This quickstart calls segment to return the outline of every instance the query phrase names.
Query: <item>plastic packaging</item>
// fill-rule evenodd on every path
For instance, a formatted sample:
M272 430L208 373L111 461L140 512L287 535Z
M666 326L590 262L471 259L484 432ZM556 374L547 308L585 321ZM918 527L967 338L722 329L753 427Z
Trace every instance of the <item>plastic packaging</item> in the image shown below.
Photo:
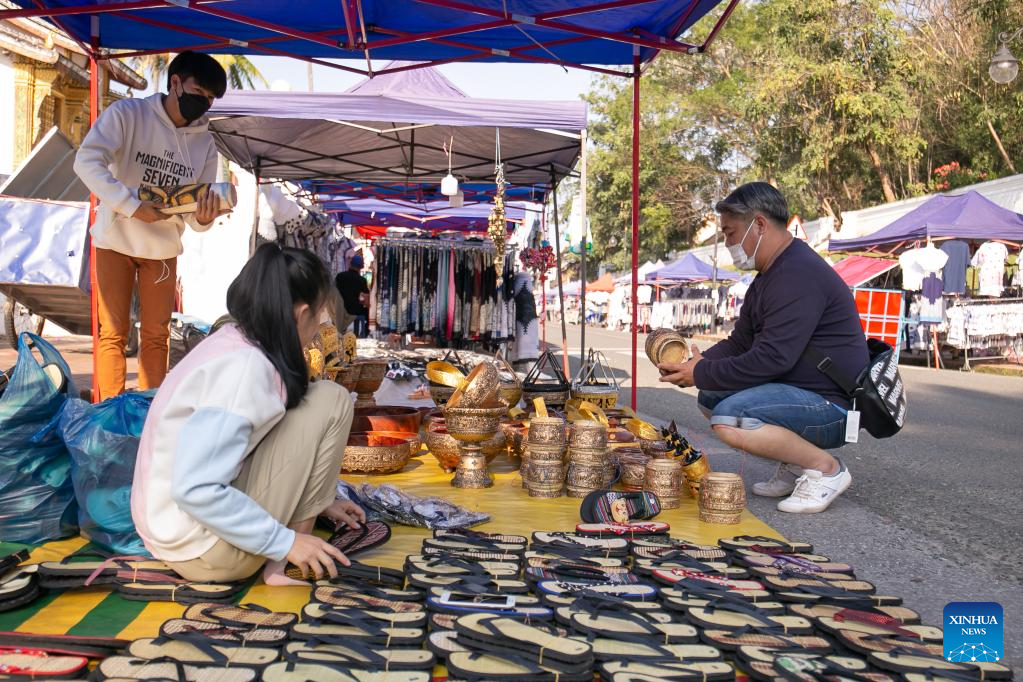
M133 523L130 507L130 494L140 437L155 391L125 393L96 405L77 399L69 399L60 418L60 433L69 450L72 462L71 474L78 506L78 521L84 536L120 555L148 555Z
M71 476L71 460L67 449L57 432L56 421L69 395L77 395L68 365L54 347L36 335L25 333L19 339L18 359L7 386L0 398L0 526L0 540L35 544L76 534L76 508ZM42 359L33 354L33 348Z

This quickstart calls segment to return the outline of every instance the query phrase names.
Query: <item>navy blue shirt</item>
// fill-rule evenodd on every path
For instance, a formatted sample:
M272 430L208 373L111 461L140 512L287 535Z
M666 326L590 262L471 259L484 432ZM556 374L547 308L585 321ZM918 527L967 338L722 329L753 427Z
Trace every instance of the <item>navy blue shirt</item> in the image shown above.
M870 360L865 337L850 289L829 264L803 241L794 238L766 271L757 275L748 290L733 332L729 337L706 351L694 371L695 384L699 389L719 391L738 391L769 383L784 383L816 393L848 410L850 403L841 390L809 360L801 356L809 344L832 359L838 369L854 380Z

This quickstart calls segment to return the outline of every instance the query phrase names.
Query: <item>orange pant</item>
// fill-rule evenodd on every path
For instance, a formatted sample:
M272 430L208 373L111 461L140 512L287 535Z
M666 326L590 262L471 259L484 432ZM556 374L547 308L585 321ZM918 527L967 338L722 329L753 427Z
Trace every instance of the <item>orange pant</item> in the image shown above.
M176 277L176 259L156 260L137 258L106 249L96 248L96 274L98 289L99 353L97 358L99 399L103 400L121 394L125 388L126 367L125 350L130 329L131 298L137 275L140 303L139 388L143 390L159 387L167 373L169 346L169 327L175 299Z

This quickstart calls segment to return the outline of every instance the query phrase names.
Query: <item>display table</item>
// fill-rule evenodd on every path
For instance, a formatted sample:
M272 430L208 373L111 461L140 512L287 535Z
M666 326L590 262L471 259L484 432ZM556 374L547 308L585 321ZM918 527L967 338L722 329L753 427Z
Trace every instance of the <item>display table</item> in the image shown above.
M457 489L450 486L451 474L443 472L432 455L425 453L411 460L400 473L383 476L343 476L350 483L391 484L421 496L439 496L471 509L491 514L491 521L474 528L485 531L528 535L537 530L572 530L580 521L578 512L581 500L567 497L552 499L530 498L521 486L517 460L499 456L489 467L496 485L486 490ZM162 623L183 613L185 606L166 602L137 602L127 600L105 588L53 592L24 608L0 614L0 631L14 630L33 633L115 637L126 639L156 636ZM719 538L740 535L781 536L746 510L740 524L727 526L702 523L698 520L696 500L684 496L681 508L663 512L657 519L671 524L671 536L713 545ZM406 555L419 553L422 539L432 534L430 530L394 525L391 539L387 544L358 556L360 562L402 568ZM237 602L243 604L257 604L276 611L300 612L309 599L309 587L269 587L257 581ZM32 552L30 562L59 560L88 543L82 537L44 544ZM444 668L438 667L435 675L444 675ZM2 545L8 552L18 546Z

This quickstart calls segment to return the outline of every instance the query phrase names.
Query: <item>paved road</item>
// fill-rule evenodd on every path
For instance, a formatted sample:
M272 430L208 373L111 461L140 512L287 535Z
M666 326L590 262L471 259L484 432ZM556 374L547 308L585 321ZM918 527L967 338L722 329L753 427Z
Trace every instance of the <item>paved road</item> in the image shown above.
M863 432L860 443L840 449L853 477L853 486L823 515L795 515L779 513L770 501L750 495L750 510L786 536L812 542L821 553L855 564L858 576L876 583L879 593L900 595L930 623L940 625L945 604L952 601L996 601L1002 603L1007 620L1004 645L1018 677L1023 671L1023 508L1020 491L1020 475L1023 470L1023 378L906 367L902 370L909 396L909 422L894 439L878 441ZM710 456L714 470L741 471L748 486L769 476L774 466L732 450L715 439L695 404L695 389L682 390L659 383L657 371L644 357L640 335L637 391L639 412L664 420L675 419ZM587 327L587 345L604 350L623 384L622 404L629 402L630 335ZM577 353L572 366L578 366L578 327L569 327L569 347ZM561 332L552 325L549 329L548 341Z

